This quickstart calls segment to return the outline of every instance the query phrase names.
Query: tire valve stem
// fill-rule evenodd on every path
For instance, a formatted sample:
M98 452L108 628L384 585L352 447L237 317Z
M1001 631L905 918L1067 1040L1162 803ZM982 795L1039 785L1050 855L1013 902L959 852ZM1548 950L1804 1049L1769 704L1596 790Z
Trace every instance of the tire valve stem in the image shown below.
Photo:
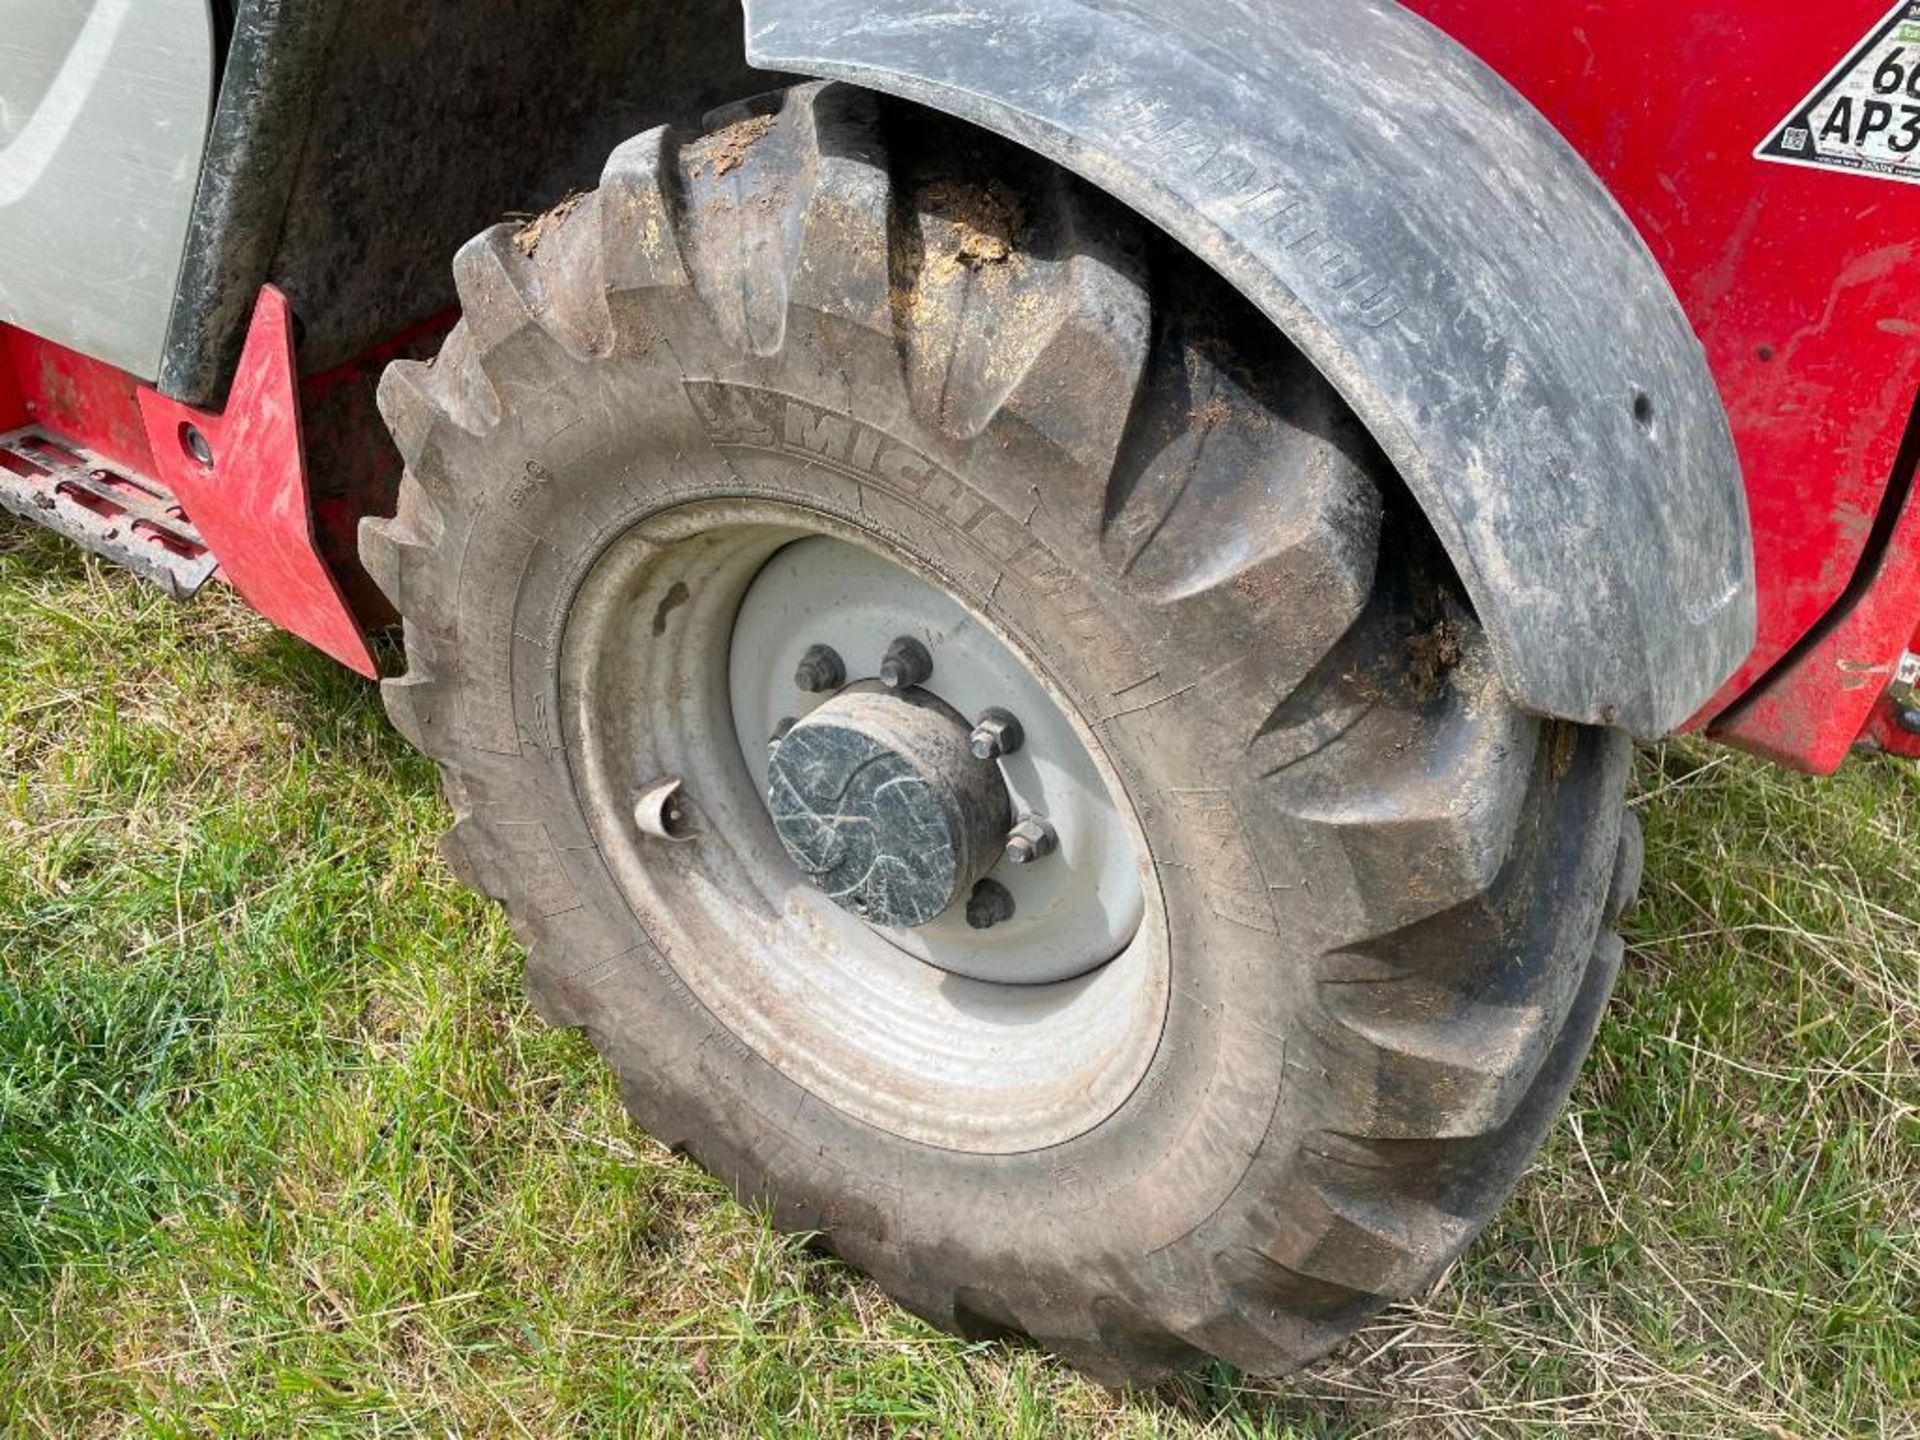
M688 831L685 799L682 790L682 781L676 777L669 777L644 786L635 804L634 816L637 827L645 834L656 838L677 841L692 839Z
M1014 897L1004 886L989 878L981 880L974 888L966 904L965 916L968 927L978 930L989 929L1013 916L1015 909Z
M776 726L768 741L768 751L776 750L797 723L795 717L784 717Z
M1057 832L1043 816L1029 815L1022 818L1009 832L1005 845L1005 858L1016 865L1030 864L1053 853L1058 847Z
M926 646L919 640L910 636L901 636L892 641L880 665L879 675L884 685L891 689L902 689L924 684L933 674L933 660Z

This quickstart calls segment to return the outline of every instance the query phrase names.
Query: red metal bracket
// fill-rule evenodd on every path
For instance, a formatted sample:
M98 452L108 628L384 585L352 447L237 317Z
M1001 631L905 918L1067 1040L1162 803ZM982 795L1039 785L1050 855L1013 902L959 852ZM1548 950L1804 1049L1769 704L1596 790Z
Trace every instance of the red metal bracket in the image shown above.
M1898 721L1898 707L1890 694L1883 698L1875 710L1864 739L1869 747L1896 758L1906 760L1920 760L1920 736L1908 731Z
M1710 738L1758 753L1783 765L1817 774L1830 774L1847 758L1857 740L1869 735L1897 754L1909 749L1886 723L1890 716L1887 697L1920 596L1920 508L1915 506L1896 538L1898 543L1865 598L1802 651L1790 665L1708 727Z
M260 294L225 411L216 414L184 405L143 386L137 394L158 477L171 490L220 562L225 577L257 612L361 674L377 679L378 670L360 625L318 547L301 428L301 407L289 304L280 290L268 285Z
M1781 665L1708 725L1709 737L1755 752L1790 767L1823 774L1837 769L1859 741L1906 758L1920 757L1920 742L1897 727L1890 693L1901 658L1916 643L1915 618L1920 611L1920 405L1915 404L1887 491L1889 503L1867 545L1869 560L1852 578L1839 604Z

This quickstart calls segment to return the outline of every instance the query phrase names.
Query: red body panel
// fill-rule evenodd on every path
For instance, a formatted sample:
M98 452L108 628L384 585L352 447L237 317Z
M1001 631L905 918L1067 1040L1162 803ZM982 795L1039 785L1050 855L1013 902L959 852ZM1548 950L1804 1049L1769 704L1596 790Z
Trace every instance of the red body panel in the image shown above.
M57 434L81 442L99 456L140 474L152 474L152 460L136 394L138 382L115 367L17 329L0 325L0 431L35 422Z
M295 366L291 311L283 294L270 286L261 292L225 412L198 411L142 386L138 396L157 477L177 496L237 590L259 613L361 673L374 678L378 672L361 626L346 601L340 584L319 553L301 434L301 399ZM185 440L189 428L197 429L211 448L210 464L193 456Z
M1536 104L1608 184L1665 269L1707 350L1733 424L1749 490L1759 587L1758 647L1700 719L1709 721L1760 680L1799 692L1727 720L1722 737L1811 769L1831 769L1861 730L1920 617L1920 565L1891 554L1875 611L1811 666L1769 675L1841 599L1863 558L1920 391L1920 185L1760 162L1752 152L1887 15L1890 0L1829 0L1811 5L1715 0L1408 0L1409 5L1469 47Z

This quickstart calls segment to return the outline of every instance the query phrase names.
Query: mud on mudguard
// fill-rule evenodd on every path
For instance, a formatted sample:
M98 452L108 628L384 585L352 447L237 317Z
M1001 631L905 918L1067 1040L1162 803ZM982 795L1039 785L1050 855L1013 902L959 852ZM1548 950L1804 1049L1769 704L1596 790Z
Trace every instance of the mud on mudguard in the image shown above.
M848 80L962 117L1045 155L1113 194L1216 268L1250 298L1337 387L1392 460L1454 559L1517 704L1544 714L1659 736L1691 717L1754 643L1755 589L1745 493L1725 413L1701 348L1657 263L1595 175L1528 102L1444 33L1386 0L968 0L746 0L750 61L761 67Z

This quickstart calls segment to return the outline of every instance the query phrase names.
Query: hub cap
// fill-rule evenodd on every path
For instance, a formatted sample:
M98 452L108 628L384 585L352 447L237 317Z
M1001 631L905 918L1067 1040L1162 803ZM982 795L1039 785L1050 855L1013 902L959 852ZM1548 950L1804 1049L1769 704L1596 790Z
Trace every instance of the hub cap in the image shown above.
M968 722L934 697L916 688L897 693L870 683L853 687L828 701L780 739L769 766L769 806L780 840L806 878L842 907L880 926L918 927L967 896L998 857L1011 820L1009 800L996 765L972 755Z

